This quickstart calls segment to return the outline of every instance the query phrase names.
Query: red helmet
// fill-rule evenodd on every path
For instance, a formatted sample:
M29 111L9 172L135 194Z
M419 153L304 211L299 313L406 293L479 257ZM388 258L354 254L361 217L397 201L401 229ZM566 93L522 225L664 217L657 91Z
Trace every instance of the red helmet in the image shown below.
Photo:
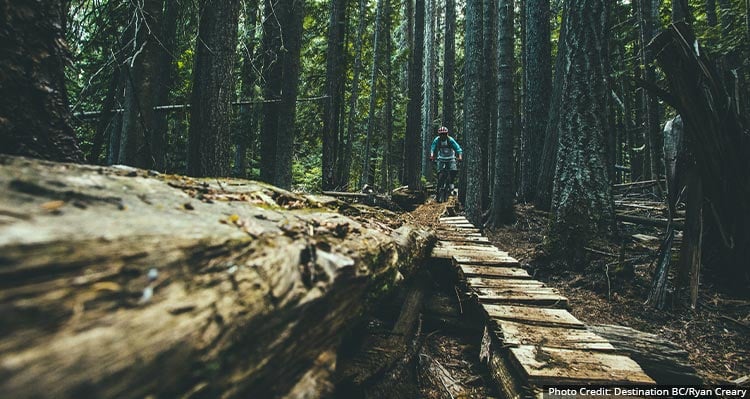
M444 126L442 126L438 129L438 133L441 134L446 134L448 133L448 129Z

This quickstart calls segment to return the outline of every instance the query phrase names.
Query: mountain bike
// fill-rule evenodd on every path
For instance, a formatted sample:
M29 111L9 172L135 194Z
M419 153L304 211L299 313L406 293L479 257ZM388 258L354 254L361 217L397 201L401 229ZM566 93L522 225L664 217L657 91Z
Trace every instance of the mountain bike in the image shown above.
M436 161L438 170L437 175L436 200L440 203L447 201L450 194L451 174L450 166L450 162L440 161Z

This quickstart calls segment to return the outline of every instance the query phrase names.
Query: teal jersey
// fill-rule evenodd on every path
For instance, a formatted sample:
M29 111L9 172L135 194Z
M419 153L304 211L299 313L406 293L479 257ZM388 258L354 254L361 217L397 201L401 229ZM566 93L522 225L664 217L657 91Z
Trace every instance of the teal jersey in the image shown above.
M438 136L432 142L430 151L431 155L437 155L438 159L454 159L456 154L461 155L462 153L462 149L456 141L456 140L449 136L448 136L446 140L441 140L440 136Z

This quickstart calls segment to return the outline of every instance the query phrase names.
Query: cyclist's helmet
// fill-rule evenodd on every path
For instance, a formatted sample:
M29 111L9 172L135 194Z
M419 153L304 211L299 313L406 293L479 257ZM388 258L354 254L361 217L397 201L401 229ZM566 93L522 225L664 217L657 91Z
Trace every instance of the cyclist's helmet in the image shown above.
M438 130L438 133L441 135L446 135L448 134L448 130L445 126L441 126Z

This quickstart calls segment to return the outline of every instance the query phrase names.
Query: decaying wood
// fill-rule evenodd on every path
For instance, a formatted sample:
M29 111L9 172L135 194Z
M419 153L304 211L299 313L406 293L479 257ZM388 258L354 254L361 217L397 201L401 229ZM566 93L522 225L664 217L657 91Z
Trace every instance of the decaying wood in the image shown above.
M538 386L562 384L591 383L622 384L654 384L653 380L644 374L636 362L625 356L595 351L552 348L528 345L517 346L509 349L517 361L528 381Z
M2 156L0 162L0 347L0 393L13 398L54 397L58 398L233 397L321 396L331 387L322 380L332 369L339 340L346 324L361 311L368 297L413 272L417 260L425 255L430 239L429 233L366 216L358 220L343 216L313 199L258 183L241 180L190 179L129 168L81 166Z
M384 336L370 337L366 348L380 348L376 350L369 349L358 354L352 359L348 359L338 366L337 381L340 386L345 387L345 392L341 392L339 396L354 397L398 397L402 395L396 383L408 379L407 374L416 360L416 356L420 349L421 317L424 302L428 291L427 280L423 274L414 277L405 288L406 292L399 314L389 334Z
M731 90L727 90L723 80L697 39L689 24L675 23L655 37L648 47L653 53L665 75L671 92L676 101L676 106L684 124L685 144L695 160L695 170L699 173L702 184L704 202L708 208L705 213L707 229L704 252L710 249L717 266L727 271L727 280L738 288L746 288L748 283L750 250L750 231L746 228L750 223L750 172L750 138L742 116L738 114L736 105L739 100Z
M636 224L649 226L666 228L670 224L668 219L663 219L649 218L643 217L623 214L618 212L615 217L619 221L627 222ZM684 220L680 219L673 219L672 226L678 230L682 230L684 226L683 225Z
M637 188L649 187L658 184L664 183L664 180L649 180L645 181L639 181L627 183L617 184L613 184L612 188L619 189L634 188L639 187Z
M609 340L618 351L624 351L643 368L646 373L658 384L673 385L702 385L702 379L696 374L696 370L688 364L688 353L677 345L655 335L639 331L628 327L612 325L594 325L589 327L590 330Z

